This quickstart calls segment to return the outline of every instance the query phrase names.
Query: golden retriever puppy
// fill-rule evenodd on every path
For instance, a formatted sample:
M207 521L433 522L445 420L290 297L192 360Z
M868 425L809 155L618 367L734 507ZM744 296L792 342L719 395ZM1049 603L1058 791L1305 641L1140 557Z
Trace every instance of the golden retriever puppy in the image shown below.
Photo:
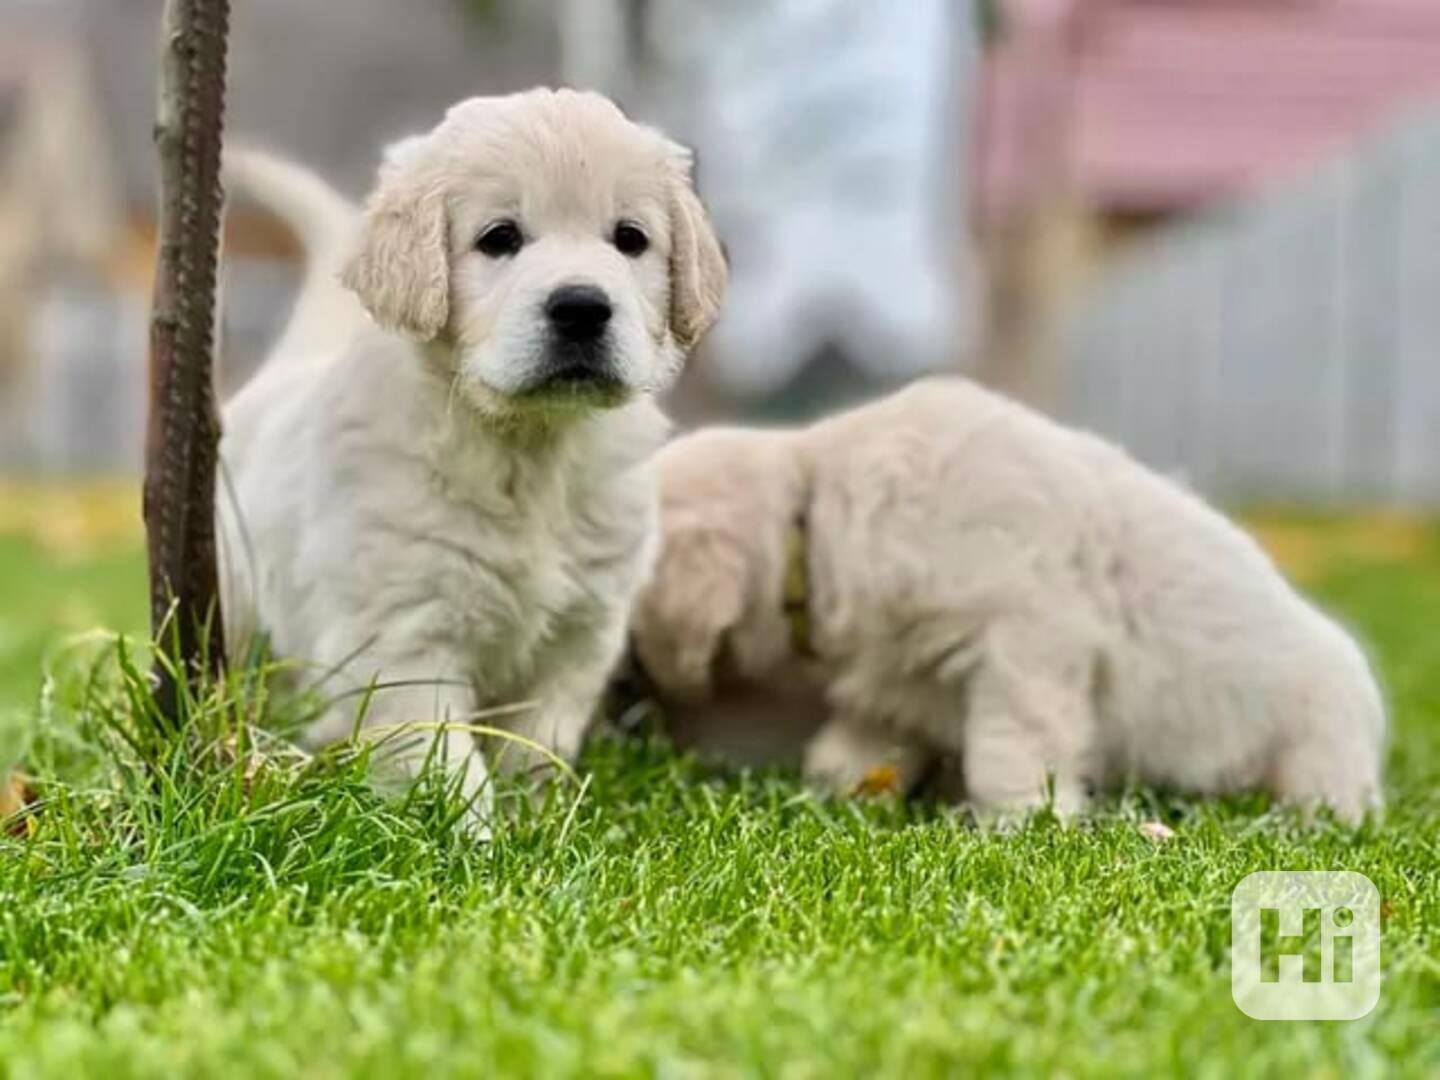
M313 262L290 327L275 354L226 408L222 458L233 482L234 506L221 502L226 613L235 645L263 630L277 655L310 665L336 702L311 733L320 742L349 735L365 686L379 684L362 721L377 731L441 720L458 726L495 707L518 707L498 723L563 759L575 755L623 642L629 606L656 548L656 486L650 462L668 427L653 400L716 317L726 279L724 258L691 184L691 155L596 94L542 90L457 104L433 131L392 147L364 211L349 207L317 180L253 158L230 172L293 219ZM437 745L482 821L488 814L488 767L469 730L450 726ZM404 758L412 772L431 750L428 727ZM507 745L505 763L527 768L547 758ZM332 285L336 271L353 300Z
M1098 438L1066 428L962 379L936 379L798 431L709 429L677 439L660 454L663 551L631 617L636 654L665 701L706 701L718 678L753 682L810 678L828 706L828 720L805 749L805 773L814 784L843 793L876 782L908 789L937 755L960 760L966 795L980 818L1011 818L1048 803L1062 816L1081 812L1092 791L1135 781L1201 794L1264 789L1287 801L1324 804L1349 821L1379 807L1386 719L1380 691L1362 652L1345 632L1296 593L1252 540L1203 501Z

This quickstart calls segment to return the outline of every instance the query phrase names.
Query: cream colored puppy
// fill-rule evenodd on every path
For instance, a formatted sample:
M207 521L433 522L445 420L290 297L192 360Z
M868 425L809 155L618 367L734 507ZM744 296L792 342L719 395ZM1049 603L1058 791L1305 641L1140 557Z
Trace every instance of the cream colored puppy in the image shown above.
M363 214L269 161L240 162L231 172L294 219L319 270L332 258L357 305L313 267L280 350L226 408L223 458L233 483L236 514L222 501L227 616L236 647L263 630L278 655L309 665L338 699L311 734L322 742L349 734L362 688L379 682L363 723L380 730L437 720L463 723L496 706L524 706L502 723L565 759L575 754L623 641L628 608L654 554L655 483L650 460L667 427L653 400L716 316L726 278L723 257L691 184L689 154L595 94L540 90L461 103L430 133L393 147ZM449 729L438 745L482 819L488 813L488 769L469 731ZM411 772L425 760L431 737L415 738L404 760ZM541 759L508 746L503 760L526 768Z
M1011 816L1052 802L1062 816L1083 810L1090 792L1132 780L1201 794L1264 789L1289 802L1325 804L1350 821L1379 806L1386 711L1367 661L1349 636L1291 589L1257 545L1203 501L1097 438L1071 430L966 381L939 378L799 431L708 430L680 438L661 453L663 553L631 619L637 653L662 695L682 703L708 697L717 674L752 682L813 678L830 717L806 749L805 772L815 784L845 792L880 779L908 788L936 755L961 757L966 794L981 817Z

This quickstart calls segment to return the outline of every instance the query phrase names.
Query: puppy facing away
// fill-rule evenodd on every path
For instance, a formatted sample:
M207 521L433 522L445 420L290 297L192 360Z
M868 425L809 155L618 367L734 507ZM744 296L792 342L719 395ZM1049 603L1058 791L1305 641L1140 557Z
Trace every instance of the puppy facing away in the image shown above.
M908 789L936 757L959 761L966 795L980 819L1009 819L1048 803L1062 816L1082 812L1092 791L1134 781L1201 794L1263 789L1288 802L1325 805L1351 822L1380 807L1386 719L1381 693L1362 652L1342 629L1295 593L1255 542L1204 502L1096 437L1066 428L962 379L934 379L799 431L708 429L675 440L660 454L662 553L631 618L635 650L664 702L710 701L718 680L811 686L825 701L827 720L805 749L805 775L824 790L854 791L879 773Z
M515 708L496 722L563 759L575 755L623 641L628 607L654 556L656 515L652 456L667 428L653 400L716 317L727 275L720 249L692 187L690 154L595 94L544 89L457 104L433 131L392 147L364 212L350 207L302 169L252 154L231 166L231 177L293 221L312 263L290 324L275 353L226 408L222 456L234 498L221 500L225 610L234 647L263 631L277 656L302 664L334 703L309 735L318 742L349 735L364 688L376 684L363 723L377 733L419 723L427 728L402 754L412 774L430 755L434 720L462 726L487 710ZM435 745L483 822L489 814L489 771L471 732L451 725ZM508 743L499 759L509 768L529 769L547 757Z

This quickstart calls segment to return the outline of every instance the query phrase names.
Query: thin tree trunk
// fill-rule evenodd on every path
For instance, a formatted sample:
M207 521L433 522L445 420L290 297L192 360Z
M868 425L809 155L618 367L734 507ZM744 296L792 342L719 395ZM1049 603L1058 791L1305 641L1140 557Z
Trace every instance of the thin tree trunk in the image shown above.
M144 495L153 635L170 660L157 663L158 695L163 715L173 726L182 719L177 679L190 680L222 664L224 653L219 605L215 528L215 485L219 423L212 380L216 275L222 202L219 174L222 137L229 0L166 0L155 140L160 164L159 246L151 322L151 359Z

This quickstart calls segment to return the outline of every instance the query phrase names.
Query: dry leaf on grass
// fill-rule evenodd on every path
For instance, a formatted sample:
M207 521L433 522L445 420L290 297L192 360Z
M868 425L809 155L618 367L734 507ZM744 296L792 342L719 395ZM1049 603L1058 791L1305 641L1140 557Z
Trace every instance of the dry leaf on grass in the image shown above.
M1138 827L1141 834L1156 844L1167 842L1175 838L1176 832L1162 822L1152 820L1140 823Z
M859 794L873 796L896 793L899 788L899 771L894 765L884 764L870 769L863 777L857 789Z
M293 769L306 764L312 760L310 755L298 747L278 739L267 739L264 746L257 746L252 740L247 740L243 750L240 739L232 735L214 745L213 752L219 765L228 770L239 767L241 780L247 793L253 790L254 782L267 770L284 768Z
M16 770L7 774L0 781L0 822L8 822L8 829L13 835L24 836L28 828L29 816L15 817L36 801L38 797L28 777Z

